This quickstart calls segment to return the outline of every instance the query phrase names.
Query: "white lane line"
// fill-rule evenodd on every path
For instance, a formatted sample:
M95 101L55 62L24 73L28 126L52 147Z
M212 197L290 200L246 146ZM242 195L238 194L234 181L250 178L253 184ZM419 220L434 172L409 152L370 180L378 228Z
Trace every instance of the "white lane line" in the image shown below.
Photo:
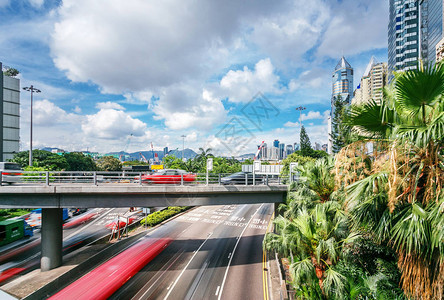
M175 281L172 286L169 287L169 290L167 294L164 299L164 300L168 298L175 286L179 280L180 278L188 267L191 262L197 254L199 251L211 236L212 236L213 232L211 232L206 239L200 246L193 255L190 260L182 271L179 275Z
M215 296L219 296L218 295L220 289L220 286L218 286L216 291Z
M238 238L236 243L232 252L232 254L228 263L226 271L222 282L220 292L218 298L218 300L220 300L226 280L229 269L237 247L240 240L245 231L248 227L253 218L254 215L260 210L263 205L262 203L261 205L251 217Z

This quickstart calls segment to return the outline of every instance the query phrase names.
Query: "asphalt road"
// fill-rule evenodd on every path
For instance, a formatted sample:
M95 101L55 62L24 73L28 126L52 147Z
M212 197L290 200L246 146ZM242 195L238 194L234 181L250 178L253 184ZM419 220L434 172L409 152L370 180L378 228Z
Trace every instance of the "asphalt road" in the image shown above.
M129 213L127 208L98 208L89 210L84 214L70 218L65 225L69 225L72 222L89 214L93 216L85 222L77 224L71 227L67 226L63 231L63 255L67 254L89 243L110 233L111 229L105 226L116 220L117 216L121 216ZM18 272L13 276L22 275L35 269L40 267L40 252L41 250L39 230L36 230L35 236L26 243L21 243L24 241L18 241L16 246L0 253L0 286L5 283L11 278L4 279L2 275L12 272Z
M264 271L264 254L262 250L262 239L273 211L273 204L210 206L197 208L171 221L149 233L150 237L157 238L168 237L174 240L170 245L138 273L128 281L114 295L110 299L268 299L267 280Z

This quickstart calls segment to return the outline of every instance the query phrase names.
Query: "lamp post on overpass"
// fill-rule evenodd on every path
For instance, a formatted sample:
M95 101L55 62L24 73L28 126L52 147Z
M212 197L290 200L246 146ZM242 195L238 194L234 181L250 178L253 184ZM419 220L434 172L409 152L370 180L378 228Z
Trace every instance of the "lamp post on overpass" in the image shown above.
M305 107L300 106L296 108L297 109L295 110L300 112L300 116L299 120L300 124L300 130L302 127L302 125L301 112L307 108Z
M181 136L183 140L183 146L182 157L182 161L184 161L184 140L186 136L184 135Z
M32 148L33 130L33 93L40 93L41 91L33 86L32 84L30 87L23 87L23 90L28 91L31 93L30 118L30 142L29 161L29 166L32 166Z

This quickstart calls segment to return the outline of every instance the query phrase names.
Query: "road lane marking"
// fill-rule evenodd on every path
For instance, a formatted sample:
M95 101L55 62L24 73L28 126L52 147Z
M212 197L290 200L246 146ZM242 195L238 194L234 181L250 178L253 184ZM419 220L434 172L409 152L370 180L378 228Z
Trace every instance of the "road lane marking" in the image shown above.
M220 286L218 286L216 291L215 296L219 296L218 295L220 289Z
M263 263L262 261L263 269L263 284L264 300L268 300L269 299L268 284L266 262L266 253L263 249Z
M263 205L262 203L261 205L251 217L250 219L239 236L235 245L233 249L232 254L228 263L221 286L220 293L218 297L218 300L220 300L226 280L230 265L234 256L236 249L239 243L241 238L245 231L248 227L254 216L260 209Z
M211 232L205 240L196 251L193 255L190 260L182 271L177 278L169 290L167 294L164 299L164 300L168 298L175 286L179 280L180 278L183 274L199 251L211 236L212 236L213 232Z

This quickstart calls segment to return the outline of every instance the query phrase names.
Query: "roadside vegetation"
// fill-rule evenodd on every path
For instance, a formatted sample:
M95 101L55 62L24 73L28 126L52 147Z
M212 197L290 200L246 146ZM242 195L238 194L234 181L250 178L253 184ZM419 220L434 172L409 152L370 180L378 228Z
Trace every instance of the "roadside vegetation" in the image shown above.
M373 101L360 106L342 107L341 103L336 104L338 111L333 121L335 158L324 158L314 161L297 157L291 159L299 163L298 170L307 181L292 184L286 202L280 205L280 212L274 221L275 231L266 235L263 244L265 249L276 251L288 263L289 271L288 283L294 291L296 299L419 299L423 300L444 299L444 107L444 68L442 64L435 66L420 66L419 70L395 74L393 84L386 88L381 103ZM342 128L351 128L344 136Z
M190 208L191 207L175 207L171 206L163 210L154 212L155 213L150 214L145 218L141 220L140 224L143 226L145 225L150 226L154 226L168 219L173 216Z

